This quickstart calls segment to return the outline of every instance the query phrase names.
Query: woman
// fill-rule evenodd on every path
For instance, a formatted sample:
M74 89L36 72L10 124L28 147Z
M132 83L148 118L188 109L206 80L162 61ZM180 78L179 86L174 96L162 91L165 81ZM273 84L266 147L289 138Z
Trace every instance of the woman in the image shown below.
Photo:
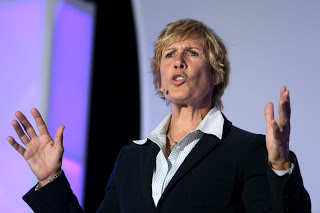
M107 186L105 198L97 212L282 212L286 210L293 212L311 212L310 198L304 187L295 155L289 151L290 113L289 91L283 86L280 91L279 114L276 122L273 117L273 106L271 102L265 106L266 128L266 136L249 133L233 126L221 112L222 106L221 97L228 83L229 77L229 63L226 49L220 38L209 28L201 22L190 19L182 19L167 25L155 42L155 50L152 64L155 86L159 95L167 101L171 108L171 112L147 138L137 141L123 148L119 154ZM7 138L11 145L24 157L39 180L38 184L25 195L24 199L35 212L78 212L82 211L61 168L61 162L63 151L62 138L64 126L59 126L53 142L40 115L36 109L31 109L40 133L39 138L22 113L15 113L18 119L28 132L31 142L23 132L17 120L12 123L21 141L26 145L26 150L11 137Z

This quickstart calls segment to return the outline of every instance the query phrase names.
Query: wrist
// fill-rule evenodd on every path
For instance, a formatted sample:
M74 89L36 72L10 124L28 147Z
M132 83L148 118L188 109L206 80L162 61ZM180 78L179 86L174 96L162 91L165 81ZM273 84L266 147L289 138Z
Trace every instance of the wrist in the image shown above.
M281 171L287 170L290 169L291 165L291 162L288 158L287 160L278 162L270 162L269 160L269 163L270 167L274 169L274 170Z
M49 183L50 183L52 182L60 176L62 172L62 171L61 169L58 173L51 175L50 176L50 177L45 180L41 181L40 180L37 186L36 186L35 190L37 190L43 187Z

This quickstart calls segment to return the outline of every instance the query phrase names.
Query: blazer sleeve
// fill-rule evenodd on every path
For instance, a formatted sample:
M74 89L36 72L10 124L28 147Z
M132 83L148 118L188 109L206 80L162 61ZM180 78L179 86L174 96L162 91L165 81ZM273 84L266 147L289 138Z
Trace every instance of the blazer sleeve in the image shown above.
M274 208L279 210L276 212L303 212L307 213L311 212L311 202L310 197L308 193L304 187L302 177L300 172L298 160L293 152L290 152L291 160L294 164L293 170L291 174L287 174L283 176L279 176L273 172L268 163L266 163L267 168L267 172L268 182L270 186L270 192L271 202Z
M125 147L123 147L119 153L116 160L113 171L110 176L109 179L106 189L106 194L97 212L100 213L108 212L109 213L120 213L120 207L119 196L118 192L119 192L117 184L117 172L119 165L119 164L121 157L123 154Z
M35 186L28 192L23 196L23 200L30 206L35 213L42 212L54 213L58 212L65 213L77 213L84 212L80 206L76 197L71 190L70 185L63 171L57 179L36 191L35 190Z
M267 159L267 152L265 147L264 136L258 139L259 143L252 143L244 163L244 169L243 200L247 213L265 212L280 213L288 212L299 213L303 212L306 213L311 212L311 204L309 195L305 189L303 183L299 168L298 162L293 152L289 152L294 164L293 170L291 174L287 174L283 176L278 176L271 168Z

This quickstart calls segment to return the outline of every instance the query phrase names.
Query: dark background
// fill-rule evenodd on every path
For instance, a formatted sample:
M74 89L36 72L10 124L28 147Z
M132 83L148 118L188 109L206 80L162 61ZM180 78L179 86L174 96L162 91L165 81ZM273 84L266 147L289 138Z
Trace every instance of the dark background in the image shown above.
M132 10L130 0L122 1L92 0L88 2L95 2L96 6L96 19L93 60L92 91L91 98L89 131L87 151L87 169L85 185L84 208L84 212L96 212L105 195L105 188L112 170L118 153L123 146L130 143L135 139L139 139L140 126L139 99L139 81L137 57L136 40Z

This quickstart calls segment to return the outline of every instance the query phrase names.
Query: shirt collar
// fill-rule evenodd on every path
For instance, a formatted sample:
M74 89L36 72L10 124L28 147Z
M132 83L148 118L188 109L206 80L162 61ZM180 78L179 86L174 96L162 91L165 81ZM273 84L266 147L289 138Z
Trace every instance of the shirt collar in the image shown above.
M204 133L214 135L220 139L221 140L222 139L224 120L223 116L220 110L219 110L215 107L216 108L212 108L202 121L198 126L196 129L201 131ZM166 137L168 126L170 122L171 117L171 113L167 116L166 116L160 124L145 138L140 140L134 140L133 142L139 145L142 145L146 143L148 138L149 139L155 143L161 148L166 144L159 143L159 141L163 141L163 137Z
M220 139L220 140L222 139L224 120L224 118L221 112L221 111L216 108L212 108L202 121L197 128L198 129L202 131L204 133L214 135Z

